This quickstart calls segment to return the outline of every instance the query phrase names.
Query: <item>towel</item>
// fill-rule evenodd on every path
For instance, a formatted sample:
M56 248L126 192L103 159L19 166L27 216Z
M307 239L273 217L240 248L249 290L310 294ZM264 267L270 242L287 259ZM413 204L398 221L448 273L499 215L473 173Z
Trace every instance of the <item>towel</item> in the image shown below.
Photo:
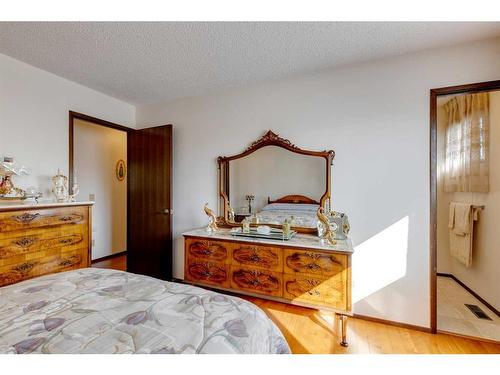
M453 229L455 234L464 236L471 233L472 226L471 219L471 215L472 205L467 203L455 202L451 202L454 203L454 224Z
M477 214L470 203L455 202L451 202L449 209L449 221L448 223L450 239L450 255L456 259L467 267L470 267L472 263L473 227L473 222L476 217L477 220Z

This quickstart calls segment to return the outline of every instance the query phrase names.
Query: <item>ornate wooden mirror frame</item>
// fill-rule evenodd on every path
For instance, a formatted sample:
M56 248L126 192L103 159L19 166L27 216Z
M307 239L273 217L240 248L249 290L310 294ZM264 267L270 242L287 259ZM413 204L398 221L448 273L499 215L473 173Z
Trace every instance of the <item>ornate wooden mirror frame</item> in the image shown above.
M254 142L246 149L242 153L230 156L220 156L217 158L218 168L219 212L223 213L218 219L219 225L227 227L238 227L242 224L229 221L229 198L225 192L229 190L229 162L247 156L260 149L267 146L277 146L292 152L299 154L318 157L325 159L325 168L326 172L325 191L319 202L316 202L306 197L298 195L293 195L285 196L283 200L269 201L271 203L292 203L296 202L305 203L317 203L326 208L329 208L331 197L331 167L335 154L334 150L317 151L305 150L298 147L289 140L287 140L270 130L259 139ZM293 229L299 232L306 233L315 233L317 229L315 228L294 227ZM272 227L280 228L282 225L266 224Z

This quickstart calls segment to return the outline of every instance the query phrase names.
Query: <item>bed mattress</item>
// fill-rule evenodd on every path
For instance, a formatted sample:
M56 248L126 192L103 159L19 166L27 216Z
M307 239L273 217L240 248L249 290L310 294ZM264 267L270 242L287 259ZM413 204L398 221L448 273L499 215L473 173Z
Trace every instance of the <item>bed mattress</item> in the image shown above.
M0 353L222 353L281 354L290 352L288 344L275 324L255 305L242 299L183 284L168 282L149 277L114 270L88 268L45 276L0 288Z

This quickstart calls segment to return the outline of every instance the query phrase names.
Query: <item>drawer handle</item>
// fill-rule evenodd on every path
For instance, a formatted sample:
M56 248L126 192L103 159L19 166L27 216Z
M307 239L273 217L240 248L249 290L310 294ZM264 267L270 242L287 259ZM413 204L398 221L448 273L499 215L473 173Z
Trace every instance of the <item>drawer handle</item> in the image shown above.
M207 256L212 255L212 252L208 249L204 249L202 252L202 254Z
M34 214L28 213L24 213L22 214L13 216L13 219L24 224L28 223L34 220L41 215L38 213Z
M73 217L71 216L64 216L60 218L60 221L66 222L68 221L72 221L73 219Z
M21 272L28 272L37 264L34 262L28 262L20 264L18 266L14 267L13 266L13 270Z
M321 269L321 267L315 263L309 263L306 267L307 269L311 270L315 269L313 270Z
M23 238L18 240L12 241L12 243L21 247L26 248L27 248L33 245L35 241L33 238L25 237Z
M59 243L64 244L72 243L73 241L73 239L71 238L63 238L59 240Z
M73 255L65 259L63 259L57 264L62 267L71 266L77 264L81 262L81 258L80 257L76 255Z
M323 256L320 254L316 253L306 252L305 255L306 256L314 260L317 260L321 258ZM299 256L301 255L299 254L295 253Z
M261 260L261 258L256 254L255 254L251 256L250 259L253 262L260 262Z
M312 290L314 291L308 291L308 294L312 296L314 295L316 296L320 296L320 292L316 290Z

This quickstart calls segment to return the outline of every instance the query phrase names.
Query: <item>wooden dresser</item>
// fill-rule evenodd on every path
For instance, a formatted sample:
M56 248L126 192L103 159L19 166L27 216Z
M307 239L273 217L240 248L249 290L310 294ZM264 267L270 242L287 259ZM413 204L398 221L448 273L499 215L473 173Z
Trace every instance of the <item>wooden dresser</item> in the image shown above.
M340 241L333 247L320 242L315 235L299 234L290 241L233 238L226 228L215 234L211 234L202 229L184 233L185 241L185 280L193 284L201 285L307 307L330 310L340 314L343 333L342 345L347 346L346 337L346 317L352 315L351 300L351 255L353 251L350 240Z
M91 213L92 201L83 203L62 203L30 205L6 205L0 206L0 286L4 286L41 275L88 267L91 261L90 253L91 247Z

